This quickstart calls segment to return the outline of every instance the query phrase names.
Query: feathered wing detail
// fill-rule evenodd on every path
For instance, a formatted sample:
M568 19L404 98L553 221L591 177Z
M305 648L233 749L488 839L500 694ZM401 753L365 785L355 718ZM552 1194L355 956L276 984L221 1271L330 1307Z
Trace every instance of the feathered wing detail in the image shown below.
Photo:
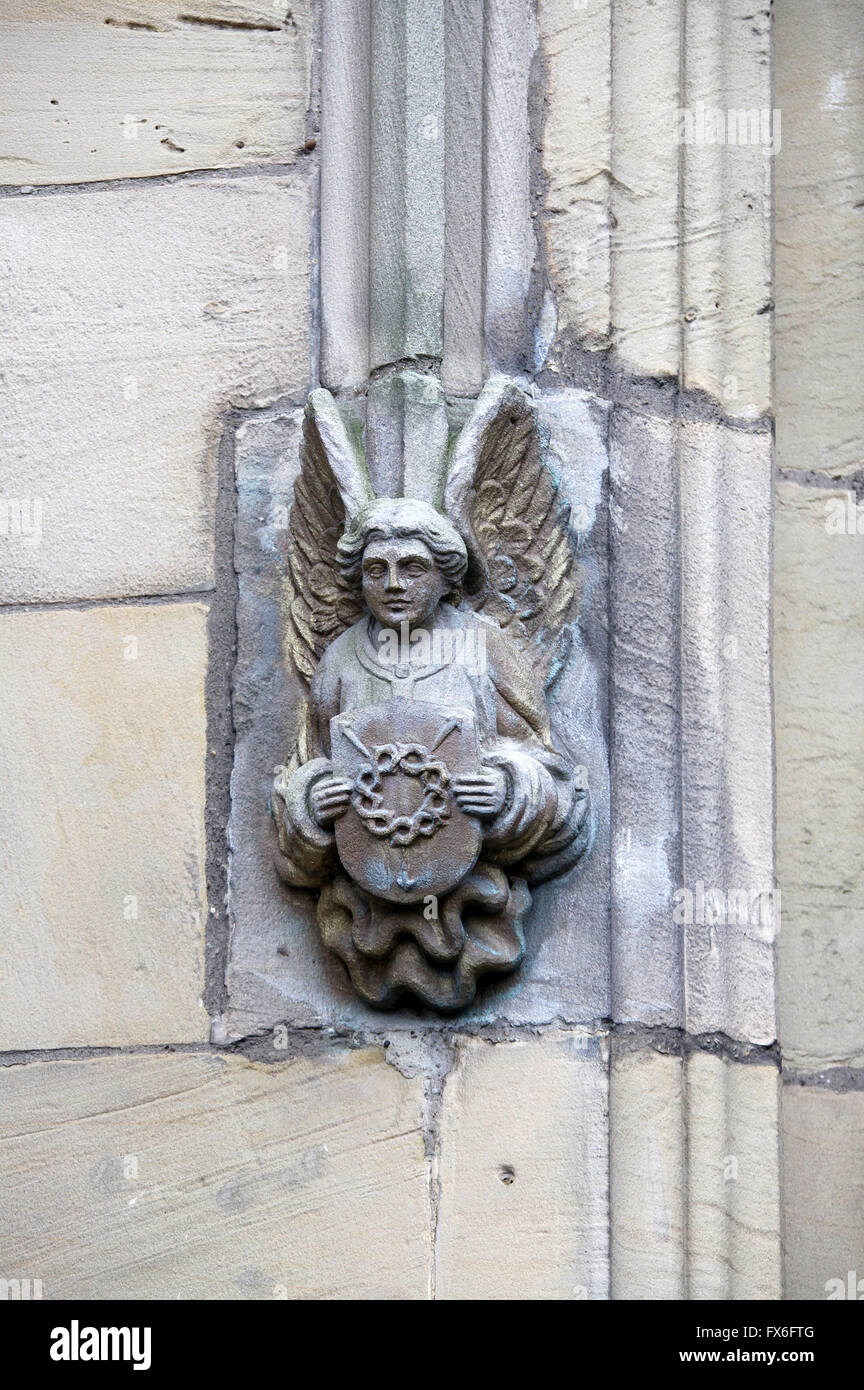
M302 678L310 682L326 647L362 615L362 602L345 584L336 565L336 547L346 524L365 505L374 499L374 492L362 452L351 439L335 401L327 390L312 391L306 406L301 445L301 471L295 483L289 522L289 535L282 603L285 646Z
M445 496L445 509L466 539L472 554L467 597L476 609L493 619L522 650L529 652L548 688L567 661L572 641L570 624L578 597L578 570L575 558L575 540L569 525L570 507L561 501L558 484L544 461L535 407L518 385L504 377L489 380L453 451Z

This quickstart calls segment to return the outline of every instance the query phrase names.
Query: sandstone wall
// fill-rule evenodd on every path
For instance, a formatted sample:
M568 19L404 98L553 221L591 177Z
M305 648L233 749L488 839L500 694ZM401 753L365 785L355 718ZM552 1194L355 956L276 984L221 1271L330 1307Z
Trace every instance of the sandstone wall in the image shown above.
M849 1287L849 1272L864 1269L864 697L864 394L860 375L864 324L864 5L830 0L817 7L791 0L776 9L776 100L783 110L783 149L777 162L776 287L777 488L776 492L774 662L776 710L778 871L783 893L779 959L780 1035L784 1061L783 1118L786 1296L824 1298L832 1280Z
M0 508L0 885L1 1278L41 1279L45 1298L780 1298L780 1205L785 1207L785 1294L823 1297L827 1280L864 1266L864 1034L861 828L864 537L825 524L861 499L862 106L864 14L860 0L783 0L776 19L742 1L488 0L481 32L472 0L445 0L447 42L401 86L406 136L391 187L380 144L363 144L350 58L368 30L368 1L203 0L181 16L164 0L0 0L0 285L4 454ZM550 896L525 989L461 1026L373 1016L284 943L276 882L244 873L267 815L243 742L272 695L261 594L276 494L293 469L299 408L320 379L349 397L393 361L416 352L439 359L457 409L491 367L518 371L534 384L589 507L597 587L589 624L612 791L582 915L566 919ZM715 893L771 891L774 881L770 655L773 298L777 300L774 568L781 1071L775 1016L775 941L764 925L675 920L675 893L697 883ZM782 108L782 150L681 139L680 112ZM421 271L443 304L440 326L408 313L397 333L369 312ZM405 0L404 11L427 34L437 7ZM330 104L330 162L322 161L321 92ZM777 193L776 286L772 275L772 180ZM405 238L393 209L402 197L414 212ZM410 144L434 127L442 149ZM483 181L483 217L466 190Z

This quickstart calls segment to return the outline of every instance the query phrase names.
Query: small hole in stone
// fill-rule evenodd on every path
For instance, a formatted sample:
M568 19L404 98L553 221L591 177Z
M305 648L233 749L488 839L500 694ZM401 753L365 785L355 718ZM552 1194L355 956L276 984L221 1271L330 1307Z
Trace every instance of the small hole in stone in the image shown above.
M510 1165L505 1164L500 1166L498 1175L501 1182L507 1185L512 1185L516 1178L515 1169Z
M235 148L239 149L243 149L245 146L245 142L242 140L236 140L235 143Z

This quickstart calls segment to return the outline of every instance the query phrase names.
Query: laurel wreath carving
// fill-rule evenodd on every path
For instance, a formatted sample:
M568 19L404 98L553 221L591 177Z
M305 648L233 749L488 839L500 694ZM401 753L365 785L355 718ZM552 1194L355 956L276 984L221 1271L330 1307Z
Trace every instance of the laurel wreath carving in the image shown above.
M407 847L419 837L431 838L450 815L449 771L444 761L432 757L424 744L391 744L377 745L371 751L371 759L355 774L351 796L351 804L369 832L378 838L388 838L393 847ZM420 779L424 791L422 803L411 815L400 814L385 806L382 790L383 779L401 772Z

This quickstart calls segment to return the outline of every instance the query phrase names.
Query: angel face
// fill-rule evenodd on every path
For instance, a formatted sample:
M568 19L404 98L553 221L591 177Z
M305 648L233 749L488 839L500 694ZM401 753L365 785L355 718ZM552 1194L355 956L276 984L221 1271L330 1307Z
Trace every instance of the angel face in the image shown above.
M405 622L411 627L420 627L431 619L440 602L451 586L440 571L434 557L426 544L417 536L395 537L370 541L364 549L362 563L362 588L364 597L373 615L382 626L398 626Z

